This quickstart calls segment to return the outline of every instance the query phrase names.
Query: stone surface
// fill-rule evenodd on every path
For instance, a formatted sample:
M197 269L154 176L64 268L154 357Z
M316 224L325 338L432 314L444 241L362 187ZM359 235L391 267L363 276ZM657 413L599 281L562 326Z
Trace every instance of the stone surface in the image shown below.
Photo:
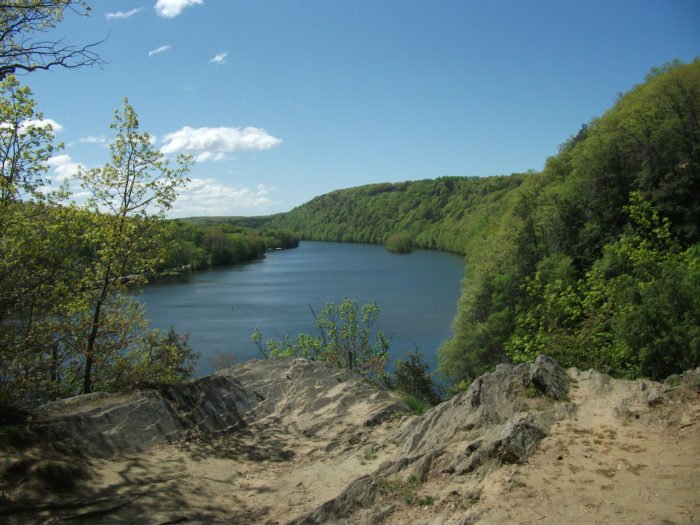
M491 464L499 465L525 462L536 450L540 442L547 434L547 429L557 421L571 417L576 411L567 405L558 404L553 400L565 396L568 391L568 380L564 371L552 360L539 360L536 364L498 365L493 372L482 375L474 381L466 393L458 395L434 408L405 426L396 437L398 448L395 460L352 484L337 497L294 523L301 524L336 522L372 522L360 510L374 503L377 494L376 487L389 480L412 479L422 484L434 476L461 476ZM532 377L551 399L542 397L538 411L524 413L519 411Z
M569 379L564 370L550 357L543 355L539 355L531 366L530 375L530 381L544 394L559 400L564 399L568 396L569 388Z
M371 384L354 372L330 368L322 363L298 359L280 358L261 361L250 361L205 377L159 391L146 391L115 395L100 393L79 396L47 405L39 411L39 427L49 434L77 441L88 454L105 457L122 453L143 451L160 444L173 442L194 434L210 435L240 430L265 418L274 418L281 422L286 421L309 436L338 431L332 424L355 412L361 415L362 422L359 426L370 426L396 413L405 411L405 405L395 397ZM344 434L332 437L342 441ZM355 431L353 427L346 429L348 433Z
M0 516L12 516L9 524L47 523L58 519L89 524L106 523L381 523L385 525L457 523L573 523L589 516L597 522L617 522L623 510L633 523L671 516L679 523L694 522L700 467L700 370L690 371L666 383L616 380L594 371L568 370L569 381L561 381L562 372L551 360L540 359L531 365L502 365L475 380L469 390L419 416L409 416L398 395L376 387L355 374L300 359L279 359L246 363L174 388L123 395L91 394L49 405L37 416L44 431L57 437L43 453L34 448L0 451L0 495L15 506L0 510ZM78 457L83 467L71 492L49 493L40 474L55 473L58 466L68 471ZM81 442L81 448L100 458L90 458L62 446L70 440Z

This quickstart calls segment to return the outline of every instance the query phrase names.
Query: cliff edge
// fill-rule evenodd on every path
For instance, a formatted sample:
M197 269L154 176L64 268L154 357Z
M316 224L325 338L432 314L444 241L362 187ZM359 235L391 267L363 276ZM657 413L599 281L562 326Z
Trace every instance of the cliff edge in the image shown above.
M25 427L0 428L0 523L219 523L223 524L412 523L465 525L469 523L692 523L700 522L700 369L660 384L645 380L623 381L593 371L563 370L553 361L542 356L531 365L502 365L477 379L468 390L420 416L410 415L399 396L374 386L354 373L295 358L248 362L201 379L159 391L134 392L126 395L92 394L54 403L35 413Z

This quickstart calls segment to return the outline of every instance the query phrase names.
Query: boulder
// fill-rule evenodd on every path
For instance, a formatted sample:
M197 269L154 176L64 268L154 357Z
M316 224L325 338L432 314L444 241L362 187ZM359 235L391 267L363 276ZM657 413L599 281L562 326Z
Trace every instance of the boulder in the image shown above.
M539 355L531 365L530 374L530 380L541 392L550 397L560 400L567 398L569 390L569 379L565 371L550 357L543 355Z

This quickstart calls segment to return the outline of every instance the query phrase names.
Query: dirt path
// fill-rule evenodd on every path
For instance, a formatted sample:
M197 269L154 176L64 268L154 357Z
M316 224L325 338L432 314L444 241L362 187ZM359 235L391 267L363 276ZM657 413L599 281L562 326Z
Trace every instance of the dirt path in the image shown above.
M682 524L700 523L700 394L682 393L682 399L674 399L673 391L661 394L657 405L649 406L647 399L651 390L642 390L642 382L611 381L595 373L572 374L571 401L579 406L575 420L558 422L541 444L539 451L527 464L509 468L497 473L485 484L479 507L481 514L479 523L587 523L596 524L629 523Z
M549 429L536 452L523 464L504 464L494 459L473 471L453 474L438 461L423 476L410 469L376 481L374 498L364 505L353 504L346 515L365 517L366 522L388 525L538 524L622 524L675 525L700 523L700 374L677 386L640 381L617 381L595 372L571 371L571 390L566 411ZM143 453L84 461L91 476L67 491L46 492L30 475L14 481L15 492L7 494L29 505L27 510L3 514L0 498L0 523L58 523L67 520L74 523L95 524L145 523L230 524L282 524L307 515L339 494L354 481L400 461L404 451L397 436L416 422L435 421L397 414L377 422L368 416L372 405L361 395L347 406L337 385L294 400L283 395L270 413L234 433L189 435L173 444L156 446ZM447 430L443 420L431 428L452 448L441 452L461 451L467 444L460 433ZM0 464L37 464L33 449L23 452L24 457L6 457L0 448ZM447 421L458 423L471 412L465 398L453 406ZM553 400L526 398L531 413L553 405ZM53 450L53 460L69 466L82 456L62 456Z
M139 493L139 498L113 514L105 521L84 521L84 523L137 523L147 514L147 523L211 523L216 524L285 523L310 511L338 494L348 483L375 470L381 462L392 457L394 449L385 439L400 422L393 420L379 426L365 436L355 436L347 443L336 443L329 452L327 439L312 439L294 430L277 428L264 422L250 427L245 435L238 434L204 442L195 439L178 444L155 447L146 453L127 458L97 462L94 466L94 491L117 502ZM279 432L284 442L271 444L271 431Z

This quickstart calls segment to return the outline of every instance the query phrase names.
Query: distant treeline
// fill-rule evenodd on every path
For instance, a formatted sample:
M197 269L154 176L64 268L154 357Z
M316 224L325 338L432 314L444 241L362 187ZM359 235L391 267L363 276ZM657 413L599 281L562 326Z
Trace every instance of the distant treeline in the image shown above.
M446 177L415 182L377 184L337 191L316 198L284 215L273 216L263 223L268 227L286 228L307 239L353 242L384 243L450 251L466 255L466 271L452 338L440 349L441 372L454 381L471 379L499 362L529 360L539 353L551 354L566 366L595 367L617 375L661 378L700 364L700 64L697 59L691 65L674 62L652 70L644 82L622 96L606 114L589 122L561 145L559 153L548 159L543 172L484 178Z
M304 238L327 241L384 244L393 239L408 239L414 247L446 251L463 254L472 247L477 248L479 241L489 235L493 217L502 215L508 204L509 195L527 179L526 174L515 174L510 176L490 177L449 177L411 182L375 184L332 192L318 197L286 214L271 217L267 225L288 228Z
M234 225L225 219L207 218L196 218L170 221L167 225L170 240L167 255L160 267L161 274L186 269L199 270L213 267L230 265L253 260L264 256L266 251L298 247L299 237L288 231L263 227L258 229Z

